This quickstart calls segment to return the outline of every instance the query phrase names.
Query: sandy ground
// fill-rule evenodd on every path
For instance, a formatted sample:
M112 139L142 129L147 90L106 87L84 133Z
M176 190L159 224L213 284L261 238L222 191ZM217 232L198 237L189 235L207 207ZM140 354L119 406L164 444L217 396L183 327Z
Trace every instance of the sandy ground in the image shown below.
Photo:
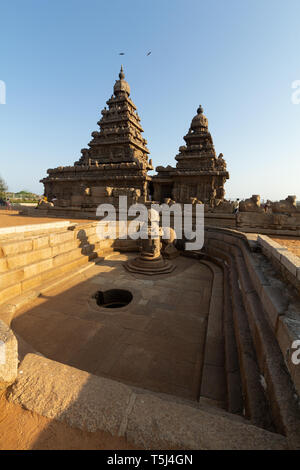
M276 242L287 248L290 251L296 255L300 257L300 238L286 237L282 237L278 236L276 237L269 237L271 238Z
M124 438L114 437L107 433L97 432L92 433L69 427L65 424L60 422L48 419L30 411L25 410L21 406L13 404L7 401L3 392L0 395L0 450L85 450L101 450L132 449L137 448L128 444Z
M75 223L88 223L92 220L80 219L69 219L57 218L35 217L31 217L19 215L19 212L17 211L0 210L0 227L7 227L23 225L27 225L45 223L61 221L65 220L69 220Z

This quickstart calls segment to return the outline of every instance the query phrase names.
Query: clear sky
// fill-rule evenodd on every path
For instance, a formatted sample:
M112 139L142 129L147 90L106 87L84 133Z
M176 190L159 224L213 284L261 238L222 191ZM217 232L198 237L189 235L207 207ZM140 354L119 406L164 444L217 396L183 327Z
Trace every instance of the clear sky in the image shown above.
M261 194L262 198L280 199L295 193L300 200L300 104L292 104L292 82L300 79L300 0L109 0L2 0L0 6L0 79L6 83L6 104L0 104L0 174L5 178L11 191L25 189L40 193L44 190L38 180L45 176L48 168L73 164L80 156L80 149L87 146L106 101L110 96L122 62L131 90L131 98L137 106L154 166L174 164L176 155L199 104L204 108L217 153L223 152L231 178L226 184L227 197L232 198Z

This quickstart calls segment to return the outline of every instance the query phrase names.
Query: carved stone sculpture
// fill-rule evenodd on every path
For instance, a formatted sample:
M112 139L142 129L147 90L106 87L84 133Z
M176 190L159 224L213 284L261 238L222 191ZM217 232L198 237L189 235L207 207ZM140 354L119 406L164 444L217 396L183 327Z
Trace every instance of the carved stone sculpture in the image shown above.
M242 200L239 204L239 211L242 212L262 212L265 210L261 207L260 200L260 195L252 195L252 197L243 201Z
M285 200L280 200L279 202L275 202L271 203L271 208L273 213L278 213L289 214L294 213L298 211L300 212L300 209L297 208L296 201L296 196L292 195L293 196L289 195Z

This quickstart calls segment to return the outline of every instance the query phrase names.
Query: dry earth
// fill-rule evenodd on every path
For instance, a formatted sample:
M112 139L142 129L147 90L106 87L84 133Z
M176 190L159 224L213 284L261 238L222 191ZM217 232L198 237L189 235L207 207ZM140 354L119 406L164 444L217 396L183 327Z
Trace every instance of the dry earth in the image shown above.
M285 237L277 236L275 237L271 237L274 241L280 244L285 247L290 251L296 255L300 257L300 238L292 237Z
M25 410L20 406L7 401L3 392L0 396L0 450L97 450L134 449L124 438L118 437L112 437L109 433L99 432L88 432L73 428L63 423L43 417L33 412Z

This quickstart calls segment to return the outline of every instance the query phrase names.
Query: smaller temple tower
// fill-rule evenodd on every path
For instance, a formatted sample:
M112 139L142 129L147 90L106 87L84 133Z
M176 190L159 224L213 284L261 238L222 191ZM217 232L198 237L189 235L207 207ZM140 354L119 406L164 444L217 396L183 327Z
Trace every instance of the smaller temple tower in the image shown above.
M197 114L192 120L188 133L183 137L187 145L179 147L179 152L175 159L177 160L176 169L170 166L164 167L160 166L156 168L158 174L153 177L154 191L154 199L161 202L166 198L171 198L177 202L186 203L196 199L207 204L213 205L215 199L223 200L225 195L224 185L229 176L226 167L226 163L221 153L217 158L212 138L208 128L208 121L203 112L202 106L198 107Z

